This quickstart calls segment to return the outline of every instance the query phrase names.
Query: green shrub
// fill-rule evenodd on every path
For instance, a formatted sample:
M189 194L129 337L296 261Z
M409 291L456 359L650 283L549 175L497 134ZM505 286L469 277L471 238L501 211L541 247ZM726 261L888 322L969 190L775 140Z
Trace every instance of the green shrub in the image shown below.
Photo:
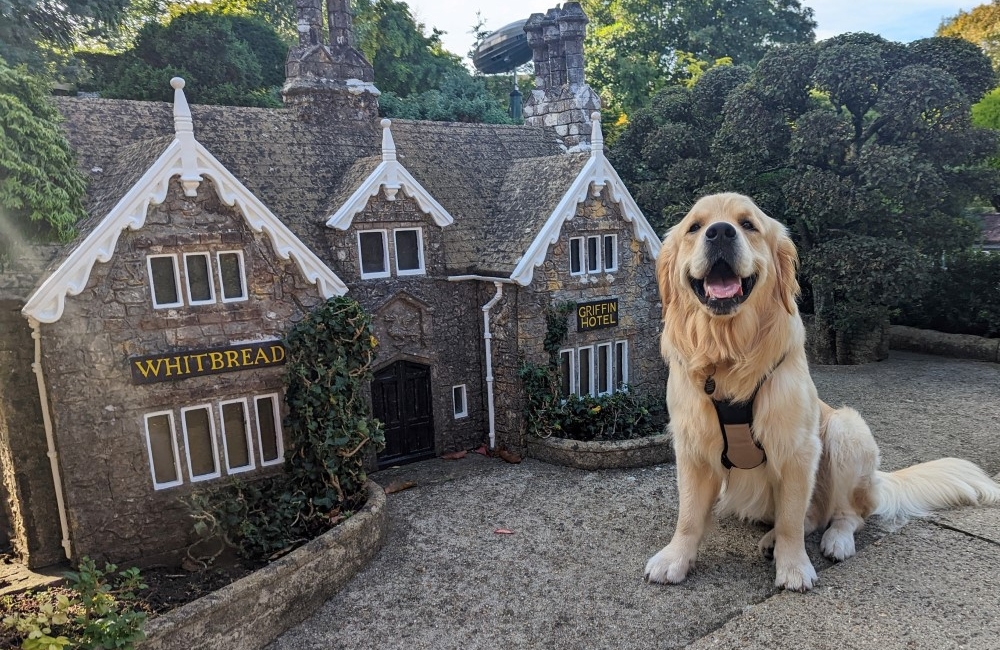
M4 625L18 633L23 650L57 650L65 647L91 649L115 648L129 650L145 637L143 630L146 614L133 608L136 591L147 588L143 583L138 569L133 568L118 572L115 565L107 564L102 572L90 558L83 558L76 572L65 573L69 589L53 589L27 595L19 599L21 603L31 603L31 611L15 611L3 619ZM17 609L9 596L4 609Z
M926 281L928 264L927 258L908 245L894 240L862 236L849 236L822 243L814 248L805 256L802 272L811 285L815 314L835 330L848 336L862 335L888 323L890 319L903 305L916 299L922 295Z
M284 473L253 482L236 481L212 490L193 494L188 500L194 516L196 532L206 537L219 535L247 558L262 560L295 547L326 531L362 507L366 501L364 459L366 450L384 447L382 424L370 417L370 407L363 393L371 379L377 341L372 333L370 317L355 300L344 297L328 300L293 328L284 341L287 351L285 400L290 413L283 423L287 448Z
M916 300L903 306L900 314L894 319L894 323L953 333L959 333L993 337L1000 336L1000 255L973 250L948 255L944 264L934 265L924 291Z

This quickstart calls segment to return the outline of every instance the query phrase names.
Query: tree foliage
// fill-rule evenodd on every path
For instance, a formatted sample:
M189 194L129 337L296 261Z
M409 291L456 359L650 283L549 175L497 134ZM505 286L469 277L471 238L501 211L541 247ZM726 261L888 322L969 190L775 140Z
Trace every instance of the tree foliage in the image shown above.
M84 215L82 200L85 192L86 182L77 166L75 157L59 125L60 117L48 99L46 85L22 68L11 68L0 58L0 260L9 255L13 243L24 237L54 237L65 240L74 234L74 223Z
M217 13L212 6L197 6L179 13L167 23L149 22L140 31L133 47L119 55L91 54L84 56L95 73L91 88L110 98L169 101L173 94L168 80L177 75L186 79L188 99L194 103L254 106L279 106L277 91L284 79L283 65L287 48L270 25L250 17Z
M995 0L991 2L977 6L968 11L961 10L955 15L943 21L936 32L936 36L961 38L981 48L991 60L994 68L1000 70L1000 0Z
M807 43L813 41L815 25L812 9L802 6L798 0L723 0L656 2L649 0L584 0L583 7L591 21L586 41L588 79L596 87L601 89L605 107L616 113L630 114L636 109L645 105L650 97L667 85L690 78L692 63L698 61L702 68L719 59L728 58L734 64L755 64L772 45L792 43Z
M884 294L863 293L858 279L881 273L881 288L905 297L905 289L917 283L911 268L897 263L892 268L911 270L891 276L876 261L924 254L937 259L943 251L965 247L975 240L977 225L963 216L962 210L975 196L990 196L998 178L984 163L996 150L998 136L972 124L970 106L994 84L990 60L975 47L956 38L933 38L902 45L871 34L845 34L814 45L791 45L770 51L751 72L739 67L710 69L691 89L669 88L657 94L647 110L639 111L610 153L658 230L673 224L697 196L722 188L752 195L765 211L785 222L792 230L805 260L804 285L820 285L816 306L832 325L846 331L853 313L858 328L887 317L893 301Z

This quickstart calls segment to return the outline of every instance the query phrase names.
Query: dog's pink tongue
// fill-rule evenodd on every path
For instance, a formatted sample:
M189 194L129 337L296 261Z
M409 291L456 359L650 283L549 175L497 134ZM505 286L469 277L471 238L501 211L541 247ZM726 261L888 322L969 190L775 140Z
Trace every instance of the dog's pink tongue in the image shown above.
M706 294L709 298L722 299L727 299L735 296L742 295L742 288L740 280L737 277L732 279L706 279L704 285Z

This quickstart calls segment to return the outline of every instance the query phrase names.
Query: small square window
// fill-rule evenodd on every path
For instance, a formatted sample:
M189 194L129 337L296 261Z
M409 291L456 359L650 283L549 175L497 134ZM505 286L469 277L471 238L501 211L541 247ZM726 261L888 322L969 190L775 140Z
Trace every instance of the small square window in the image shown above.
M154 488L158 490L182 484L181 472L173 418L173 414L168 411L153 413L145 415L145 429L147 448Z
M388 267L388 254L386 236L386 231L382 230L372 230L358 232L361 269L361 278L374 278L389 277L390 273Z
M583 238L570 238L570 271L571 275L579 275L584 273L583 260Z
M230 251L228 252L219 252L217 256L220 283L222 288L222 302L232 302L246 300L248 296L247 292L242 251Z
M181 409L181 415L189 474L192 481L200 481L221 476L218 461L218 453L211 407L206 405Z
M228 474L232 474L253 469L255 465L252 450L246 399L241 399L219 403L222 416L223 444Z
M179 289L180 282L176 255L157 255L147 257L148 270L152 292L154 308L168 308L181 306L182 302Z
M422 245L422 229L400 229L394 231L396 261L397 275L412 275L424 273L424 265Z
M605 272L612 272L617 270L618 264L617 235L605 235L603 238L603 267Z
M208 253L193 253L184 255L186 281L189 303L192 305L215 303L214 289L210 266L210 257Z
M466 385L453 386L453 398L454 416L456 419L468 416L468 411L466 397Z
M259 450L262 467L277 464L283 462L283 445L281 431L280 413L278 407L278 394L256 397L255 402Z

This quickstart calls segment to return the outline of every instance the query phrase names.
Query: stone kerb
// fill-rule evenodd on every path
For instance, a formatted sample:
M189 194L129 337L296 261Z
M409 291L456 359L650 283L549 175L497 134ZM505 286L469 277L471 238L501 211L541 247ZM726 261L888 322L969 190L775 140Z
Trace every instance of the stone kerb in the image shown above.
M334 529L237 582L150 621L146 626L147 639L138 646L143 650L188 650L192 648L239 648L243 650L257 650L266 646L282 633L304 620L345 585L352 577L372 559L383 544L388 525L385 494L381 487L370 480L367 485L368 501L364 508Z
M971 335L946 333L903 326L891 326L889 332L889 345L893 349L984 361L1000 362L1000 340Z
M547 438L527 437L527 450L528 456L544 462L587 470L606 469L623 469L649 466L675 461L671 435L666 433L650 437L619 441L579 441L553 437Z

